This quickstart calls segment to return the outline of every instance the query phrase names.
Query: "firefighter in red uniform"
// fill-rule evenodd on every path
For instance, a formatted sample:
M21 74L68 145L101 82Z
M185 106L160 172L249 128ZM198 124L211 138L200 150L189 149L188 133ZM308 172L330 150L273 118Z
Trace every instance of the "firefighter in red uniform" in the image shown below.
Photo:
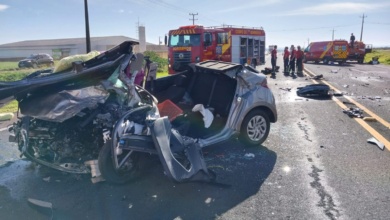
M282 72L287 73L289 72L289 59L290 53L287 46L286 48L285 46L284 55L283 53L284 67L284 71Z
M297 73L298 74L303 74L303 67L302 69L303 65L303 61L302 63L304 54L305 53L301 50L300 46L297 46L296 57Z
M291 72L294 76L295 71L295 67L296 51L294 45L291 45L290 51L291 50L290 54L290 58L289 73L291 70Z
M271 53L271 60L272 70L272 74L275 74L276 68L277 52L277 47L275 44L274 48Z

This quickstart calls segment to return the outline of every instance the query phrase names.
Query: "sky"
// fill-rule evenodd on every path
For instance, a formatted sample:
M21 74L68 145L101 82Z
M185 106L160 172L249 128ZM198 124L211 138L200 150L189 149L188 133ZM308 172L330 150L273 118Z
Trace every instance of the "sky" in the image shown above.
M190 13L196 14L194 23L207 27L212 26L231 25L253 27L263 27L266 34L266 45L278 45L279 48L291 45L307 46L309 42L331 40L334 33L334 39L344 39L348 40L352 32L356 36L356 40L360 40L363 13L365 15L362 40L367 44L371 44L375 47L384 46L390 46L390 0L359 0L355 1L347 0L247 0L243 1L231 0L101 0L88 0L90 33L91 37L108 36L125 36L138 39L137 24L145 25L147 42L158 44L171 29L177 29L178 27L192 24ZM85 37L84 0L0 0L0 44L29 40Z

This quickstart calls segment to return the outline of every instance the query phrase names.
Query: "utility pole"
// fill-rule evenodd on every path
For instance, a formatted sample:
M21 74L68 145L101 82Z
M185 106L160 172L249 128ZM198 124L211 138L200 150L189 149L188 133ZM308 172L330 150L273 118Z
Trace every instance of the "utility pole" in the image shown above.
M88 11L88 7L87 0L84 0L85 12L85 20L86 36L86 51L88 54L91 50L90 38L89 25Z
M362 41L363 29L364 22L364 18L368 16L366 16L365 17L364 12L362 17L361 15L362 19L362 21L361 30L360 41Z
M190 13L188 14L194 18L188 20L192 20L193 21L193 25L194 25L194 21L199 19L195 19L195 16L199 14L198 13L194 14L195 13Z
M334 39L334 34L335 30L333 28L332 33L332 42Z

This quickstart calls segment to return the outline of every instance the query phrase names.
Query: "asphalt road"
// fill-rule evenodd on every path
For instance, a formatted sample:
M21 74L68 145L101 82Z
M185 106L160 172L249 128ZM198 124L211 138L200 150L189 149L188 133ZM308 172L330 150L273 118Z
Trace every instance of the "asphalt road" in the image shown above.
M296 88L309 84L314 83L309 77L291 77L279 72L275 78L269 78L268 83L276 98L278 111L278 122L272 125L269 137L262 147L250 148L243 146L235 140L205 149L205 158L210 169L217 173L217 180L225 186L197 183L175 184L164 176L163 170L157 161L147 164L146 171L138 181L124 185L111 185L107 183L92 184L87 175L69 175L34 166L30 162L18 159L18 153L14 145L7 143L7 135L5 131L0 132L0 161L3 165L0 169L0 219L97 219L389 219L390 197L390 145L383 151L374 145L367 143L367 139L373 137L372 130L377 131L385 140L390 140L390 128L379 122L366 122L373 129L368 131L366 125L348 117L337 103L351 99L355 100L386 122L390 122L390 67L381 65L367 65L349 64L344 66L304 64L306 68L315 74L323 74L326 82L347 94L342 98L321 100L301 98L296 95ZM28 197L51 202L54 208L53 213L36 209L27 203ZM254 153L254 158L244 157L248 153ZM368 99L379 95L381 99ZM282 89L291 87L291 92ZM281 60L277 60L281 67ZM4 121L0 127L4 127Z

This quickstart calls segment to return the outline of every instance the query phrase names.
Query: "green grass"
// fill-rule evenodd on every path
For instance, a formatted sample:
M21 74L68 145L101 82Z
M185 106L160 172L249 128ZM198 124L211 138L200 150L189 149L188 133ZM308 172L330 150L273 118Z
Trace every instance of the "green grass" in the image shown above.
M18 69L18 62L0 62L0 71L7 70L11 70Z
M380 64L390 65L390 50L373 50L373 52L372 53L368 53L366 54L364 62L366 63L372 60L373 57L379 57L379 60Z
M18 102L15 100L12 101L6 105L4 107L0 108L0 113L4 113L13 112L11 113L17 112L18 106Z
M169 75L168 72L158 72L156 77L159 78L165 77Z

